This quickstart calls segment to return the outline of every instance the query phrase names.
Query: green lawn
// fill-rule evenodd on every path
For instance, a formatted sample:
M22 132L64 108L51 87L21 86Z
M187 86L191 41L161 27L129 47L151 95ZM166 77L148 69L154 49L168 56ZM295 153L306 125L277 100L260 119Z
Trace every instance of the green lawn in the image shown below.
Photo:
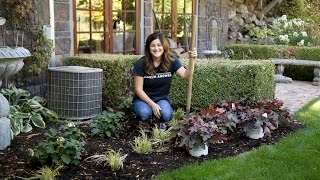
M252 179L291 179L295 179L299 180L306 179L320 179L320 98L314 100L295 114L294 119L295 119L306 124L306 128L299 130L298 132L283 139L278 143L274 145L266 145L261 147L256 150L244 153L236 157L208 161L201 164L196 164L179 169L172 172L163 173L156 179L162 179L166 180L171 179L224 179L239 179L243 180Z

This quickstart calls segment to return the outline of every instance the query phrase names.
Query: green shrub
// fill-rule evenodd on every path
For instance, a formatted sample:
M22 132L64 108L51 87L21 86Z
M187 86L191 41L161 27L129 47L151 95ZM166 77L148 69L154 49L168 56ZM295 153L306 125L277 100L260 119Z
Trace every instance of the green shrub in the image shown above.
M277 6L274 11L275 11L278 16L285 15L287 15L290 19L295 18L303 17L305 13L305 9L304 0L285 0L281 2L280 6Z
M94 135L98 135L102 137L119 137L118 131L121 127L121 122L124 118L125 117L123 112L119 111L115 112L113 109L109 108L108 109L107 111L103 111L102 114L100 114L91 119L93 120L92 121L90 125L91 129L91 134Z
M85 143L81 140L85 135L79 129L75 127L73 123L68 123L68 127L63 127L62 130L57 131L57 130L53 128L49 129L49 133L45 133L47 139L39 143L34 151L34 157L42 163L65 164L79 164L81 159L81 152Z
M274 93L273 70L273 64L264 62L231 61L201 60L197 60L195 68L192 103L194 107L205 107L212 103L218 102L226 98L238 100L250 96L272 98ZM132 56L100 54L96 55L91 55L71 57L67 59L67 65L75 65L99 68L103 69L104 73L103 101L105 107L117 107L117 105L129 96L132 96L133 92L132 74L131 69L139 56ZM173 82L170 97L172 104L177 107L184 107L186 103L187 91L187 81L181 80L180 77L175 76ZM186 66L187 60L181 60Z
M209 60L197 60L195 66L195 70L193 79L192 98L192 107L197 108L203 108L213 103L216 103L222 100L229 99L241 100L241 99L249 97L256 98L264 97L270 100L274 95L274 78L273 80L274 67L271 62L247 61ZM186 103L187 91L187 81L181 81L180 77L175 76L171 90L170 97L173 106L178 107L184 107ZM187 61L183 61L185 65Z
M229 57L234 60L243 59L251 60L254 59L259 59L282 58L299 59L306 60L311 60L320 61L320 48L315 46L309 47L288 46L274 45L275 46L269 45L259 45L237 44L233 44L231 45L225 45L224 48L230 52L234 52ZM298 80L313 81L313 67L293 66L286 66L284 73L284 75L292 78ZM245 54L245 56L242 55Z
M297 18L289 20L288 20L286 15L284 15L274 20L273 21L271 28L274 35L274 40L275 44L280 45L304 46L310 46L312 45L314 40L311 34L307 33L308 29L307 27L309 26L308 22L301 20L303 19Z
M83 54L83 55L72 57L68 57L66 60L66 65L79 66L83 66L103 69L103 105L106 107L110 107L114 108L118 106L119 102L121 102L126 99L132 96L133 89L132 88L132 74L131 70L136 60L141 56L129 55L102 54Z

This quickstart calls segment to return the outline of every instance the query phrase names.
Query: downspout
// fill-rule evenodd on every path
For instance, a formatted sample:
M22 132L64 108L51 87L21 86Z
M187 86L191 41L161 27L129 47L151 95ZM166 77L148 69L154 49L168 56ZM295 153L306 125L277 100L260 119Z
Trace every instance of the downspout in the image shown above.
M54 0L49 0L49 25L44 25L43 28L44 33L46 37L50 40L51 40L53 47L52 46L52 51L50 59L49 67L55 67L56 65L55 48L55 26L54 9Z

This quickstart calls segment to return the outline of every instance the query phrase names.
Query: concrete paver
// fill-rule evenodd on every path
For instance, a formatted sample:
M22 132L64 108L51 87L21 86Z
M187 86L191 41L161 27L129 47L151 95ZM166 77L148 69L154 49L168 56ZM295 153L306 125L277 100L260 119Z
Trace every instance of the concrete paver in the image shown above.
M312 82L302 81L298 81L294 80L293 83L286 84L284 83L277 83L276 86L275 98L277 98L283 101L284 103L284 107L289 109L288 110L293 114L294 113L304 106L309 102L314 99L318 97L320 97L320 86L314 86L313 87Z

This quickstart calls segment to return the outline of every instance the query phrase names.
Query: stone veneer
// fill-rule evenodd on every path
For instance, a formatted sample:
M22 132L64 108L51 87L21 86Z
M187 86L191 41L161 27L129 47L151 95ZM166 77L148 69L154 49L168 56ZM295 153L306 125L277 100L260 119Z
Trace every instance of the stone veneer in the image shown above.
M63 65L63 61L66 57L74 54L73 45L73 31L71 27L73 27L73 23L72 0L55 0L54 3L55 25L55 46L56 62L56 66L60 66Z
M153 5L152 0L144 0L144 6L143 4L144 10L144 18L143 16L144 22L144 35L143 33L144 38L142 39L146 40L146 39L153 31L153 18L152 7ZM144 49L144 47L141 48Z
M72 0L54 0L55 28L55 43L56 65L58 66L63 65L63 61L66 57L74 54L74 47L73 28L73 4ZM227 20L230 2L230 0L198 0L198 23L197 46L200 55L202 50L208 49L208 34L206 29L209 17L214 16L222 20L223 22L222 28L223 26L222 33L223 37L221 43L225 42L227 38L228 34L228 24ZM153 5L153 0L144 0L141 6L143 9L143 29L140 30L143 41L153 32L153 20L154 20L152 11ZM40 22L42 25L49 24L49 0L36 0L39 5L38 8L42 15L40 17ZM26 36L24 45L31 46L27 43L30 42L31 34ZM13 39L8 43L13 45ZM0 15L1 13L1 6L0 8Z
M262 24L264 23L253 17L262 10L258 2L252 2L249 0L197 0L198 4L198 17L197 46L199 54L204 50L210 49L210 43L213 42L209 37L207 27L212 27L213 20L209 21L210 17L216 17L219 21L218 26L219 36L214 40L218 43L216 47L218 48L225 42L229 41L235 43L237 39L242 38L242 34L240 32L244 25L249 23ZM73 0L54 0L55 22L55 40L56 44L55 48L56 58L56 65L58 66L63 65L63 61L66 56L74 55L73 20ZM153 31L154 27L154 20L152 11L154 0L143 0L141 3L141 8L143 12L142 16L141 40L145 40ZM49 24L49 0L36 0L41 16L39 16L39 24ZM30 49L31 45L30 43L31 35L26 33L25 36L24 47ZM14 39L10 37L6 40L7 45L14 45ZM3 11L2 7L0 5L0 17ZM266 0L263 0L263 6L266 5ZM0 45L3 44L1 37L0 38ZM11 31L7 30L7 34L10 35ZM0 0L1 5L4 0ZM243 21L248 21L248 23L243 23Z

